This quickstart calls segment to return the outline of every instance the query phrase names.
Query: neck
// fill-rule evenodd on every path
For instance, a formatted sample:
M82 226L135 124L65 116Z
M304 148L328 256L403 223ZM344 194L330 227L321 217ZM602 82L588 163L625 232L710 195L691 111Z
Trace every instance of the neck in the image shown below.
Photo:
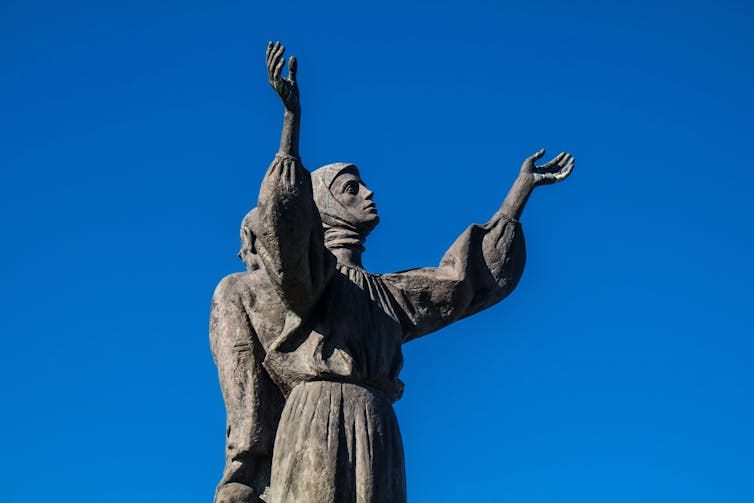
M364 248L363 244L365 237L354 228L348 228L344 226L331 226L326 223L324 225L325 233L324 239L325 245L335 256L339 263L355 267L362 268L362 264L361 259Z
M362 263L362 258L363 248L359 247L340 247L330 250L336 258L338 263L354 267L363 268Z

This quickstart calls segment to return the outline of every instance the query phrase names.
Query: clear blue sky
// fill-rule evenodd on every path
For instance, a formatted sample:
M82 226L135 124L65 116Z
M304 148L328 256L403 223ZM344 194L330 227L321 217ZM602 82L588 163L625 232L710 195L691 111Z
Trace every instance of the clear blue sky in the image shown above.
M536 190L523 217L529 260L520 286L503 304L405 347L405 397L396 405L406 448L410 502L754 502L754 231L751 195L754 185L754 7L748 2L442 2L378 4L243 2L4 2L0 6L0 216L2 220L0 350L0 502L209 502L223 465L224 408L208 346L208 310L214 286L224 275L243 269L236 256L240 218L255 204L259 182L277 146L282 107L265 80L264 52L267 39L281 39L298 58L303 108L302 155L309 168L336 161L355 161L375 193L383 221L367 243L366 266L376 273L434 264L468 223L485 221L501 203L524 157L544 146L550 156L567 149L577 157L576 171L566 183Z

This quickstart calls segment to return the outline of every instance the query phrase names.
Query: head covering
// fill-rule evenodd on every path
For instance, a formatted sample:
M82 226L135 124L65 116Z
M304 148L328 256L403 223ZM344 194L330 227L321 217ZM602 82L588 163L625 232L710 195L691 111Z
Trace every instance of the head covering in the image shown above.
M348 210L336 199L331 190L332 184L339 175L345 172L350 172L360 176L357 168L354 164L346 163L334 163L321 167L311 173L314 200L320 215L325 233L325 245L329 248L357 247L364 250L363 244L368 234L372 229L374 225L365 226L364 224L358 225Z
M259 266L255 249L254 250L255 230L257 215L257 208L252 208L245 216L241 223L240 234L241 247L237 255L246 266L249 271L256 270Z

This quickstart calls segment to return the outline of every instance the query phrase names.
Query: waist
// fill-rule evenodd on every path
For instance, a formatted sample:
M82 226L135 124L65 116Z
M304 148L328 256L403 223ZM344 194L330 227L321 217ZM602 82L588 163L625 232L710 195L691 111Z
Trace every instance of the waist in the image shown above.
M392 400L383 390L366 384L337 379L314 379L300 382L293 387L289 399L295 395L304 394L308 394L313 392L319 394L323 392L328 393L335 391L350 399L382 402L392 408Z

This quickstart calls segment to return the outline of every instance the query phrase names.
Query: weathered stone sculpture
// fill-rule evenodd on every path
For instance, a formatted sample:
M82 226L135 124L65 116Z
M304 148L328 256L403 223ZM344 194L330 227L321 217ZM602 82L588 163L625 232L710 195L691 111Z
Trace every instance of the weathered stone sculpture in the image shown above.
M365 272L360 261L366 237L379 221L372 195L353 164L331 164L310 173L303 166L298 150L300 110L295 57L289 60L289 78L282 78L284 46L270 43L267 49L267 67L270 83L283 101L285 112L280 148L262 182L257 207L242 221L240 256L248 270L222 279L213 296L210 337L227 411L226 469L216 492L216 503L266 502L283 503L405 502L406 498L404 460L401 437L392 404L401 397L402 344L432 332L502 301L515 287L524 269L525 247L519 218L533 188L565 179L573 169L574 159L564 152L542 166L534 164L544 153L543 149L525 160L518 176L498 212L484 225L471 225L447 251L438 266L382 275Z

